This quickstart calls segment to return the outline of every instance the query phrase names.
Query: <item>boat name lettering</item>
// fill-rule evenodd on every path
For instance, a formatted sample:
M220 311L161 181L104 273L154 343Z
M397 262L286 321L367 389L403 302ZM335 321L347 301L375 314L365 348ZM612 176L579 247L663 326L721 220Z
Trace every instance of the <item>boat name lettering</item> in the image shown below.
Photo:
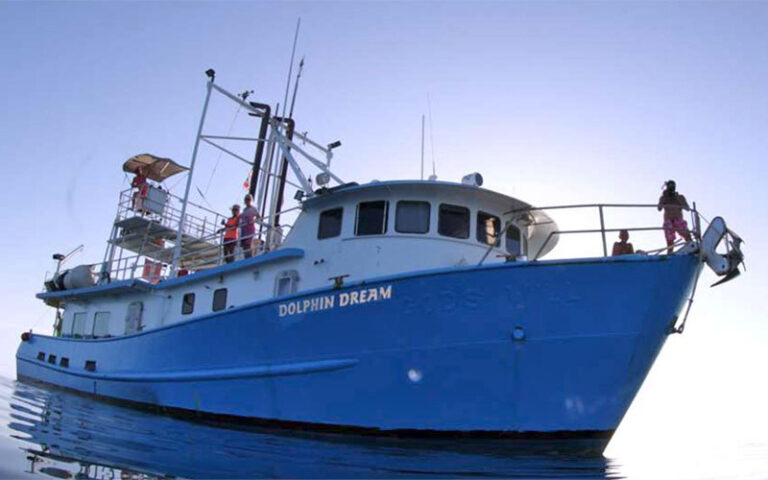
M278 309L279 317L301 314L366 303L388 300L392 298L392 285L373 287L354 291L316 297L314 298L292 301L279 304Z

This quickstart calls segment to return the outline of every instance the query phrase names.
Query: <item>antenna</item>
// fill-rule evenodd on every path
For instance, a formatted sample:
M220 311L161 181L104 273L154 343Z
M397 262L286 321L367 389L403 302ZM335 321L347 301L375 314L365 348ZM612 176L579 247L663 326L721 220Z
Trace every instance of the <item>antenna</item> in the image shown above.
M427 96L428 102L429 125L430 127L430 142L432 162L432 174L428 179L433 181L437 179L436 172L436 165L434 153L433 125L432 119L431 108L431 102L429 92Z
M299 69L296 77L296 81L295 81L293 94L290 108L288 118L292 118L299 82L303 69L305 57L302 58L299 64Z
M421 122L421 168L420 179L423 180L424 178L424 152L425 130L425 117L422 113Z
M290 86L290 82L292 74L292 70L294 62L296 48L300 26L301 20L301 16L297 20L297 22L292 51L289 68L287 79L284 99L282 116L285 117L285 112L288 99L288 95Z

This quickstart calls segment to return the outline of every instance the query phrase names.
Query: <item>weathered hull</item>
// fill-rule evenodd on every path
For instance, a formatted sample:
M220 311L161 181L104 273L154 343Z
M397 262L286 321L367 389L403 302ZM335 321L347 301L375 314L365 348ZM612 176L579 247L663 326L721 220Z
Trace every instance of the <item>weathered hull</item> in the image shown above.
M588 439L598 451L606 445L645 378L691 288L700 263L694 255L489 265L479 268L466 267L377 279L336 290L318 290L226 310L206 317L124 337L84 340L33 335L20 345L17 355L17 376L135 405L161 407L170 411L296 428L412 436L458 435L518 439ZM85 368L88 361L96 363L93 371ZM61 366L61 358L67 358L69 367Z

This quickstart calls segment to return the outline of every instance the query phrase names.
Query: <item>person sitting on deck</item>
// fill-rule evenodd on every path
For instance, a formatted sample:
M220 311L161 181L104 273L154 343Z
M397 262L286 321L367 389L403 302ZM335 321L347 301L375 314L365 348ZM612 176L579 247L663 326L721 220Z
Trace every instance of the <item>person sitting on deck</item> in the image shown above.
M667 246L667 253L671 255L677 233L689 243L691 239L687 224L682 215L682 210L689 210L688 204L684 196L676 192L676 183L672 180L668 180L665 184L665 189L659 200L657 208L664 211L664 219L663 228Z
M144 199L146 198L148 186L147 177L144 173L142 167L138 167L135 173L135 177L132 179L131 186L137 189L133 194L133 209L139 211L144 211L143 207Z
M255 222L260 221L260 217L256 208L252 206L253 197L249 194L244 197L245 207L239 217L240 235L240 245L243 251L244 258L252 258L252 245L255 234Z
M620 230L619 235L620 241L614 243L612 252L612 256L624 255L631 254L635 254L634 249L632 243L628 243L629 235L628 230Z
M234 255L238 237L238 231L240 216L240 207L238 204L234 204L231 208L232 216L226 220L224 229L220 230L224 232L223 243L223 249L224 261L231 264L234 260Z

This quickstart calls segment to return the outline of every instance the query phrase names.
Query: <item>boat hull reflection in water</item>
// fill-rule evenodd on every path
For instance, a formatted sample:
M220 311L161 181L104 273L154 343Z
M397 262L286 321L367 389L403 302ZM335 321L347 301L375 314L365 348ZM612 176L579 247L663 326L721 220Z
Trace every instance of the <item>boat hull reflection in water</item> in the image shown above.
M160 478L168 476L202 478L305 477L363 478L409 476L481 476L528 477L532 476L610 478L611 465L602 457L535 455L516 456L507 446L503 449L493 442L468 444L462 440L434 442L314 434L286 435L263 429L240 429L187 421L107 404L60 390L48 390L21 383L3 382L10 399L3 409L8 415L9 434L23 441L18 456L23 458L26 470L58 478ZM17 459L12 459L5 464L21 464Z

